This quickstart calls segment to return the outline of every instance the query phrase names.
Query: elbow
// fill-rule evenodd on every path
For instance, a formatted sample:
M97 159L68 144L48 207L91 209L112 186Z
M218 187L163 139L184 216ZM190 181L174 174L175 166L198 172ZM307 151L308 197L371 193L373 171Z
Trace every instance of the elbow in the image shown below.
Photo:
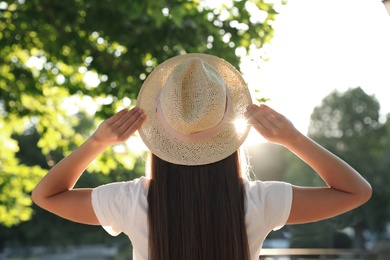
M37 193L36 189L34 189L31 194L31 198L34 203L38 205L39 198L38 191Z
M367 182L365 182L365 183L359 190L359 192L360 204L364 204L365 203L371 198L372 194L372 189L371 185Z
M366 201L367 201L371 198L373 190L372 192L372 187L368 182L367 184L368 188L367 186L367 190L366 194L367 192L366 196L367 194Z
M38 191L40 190L36 188L32 191L31 196L31 198L34 203L39 206L42 207L41 204L42 206L42 200L43 202L44 196Z

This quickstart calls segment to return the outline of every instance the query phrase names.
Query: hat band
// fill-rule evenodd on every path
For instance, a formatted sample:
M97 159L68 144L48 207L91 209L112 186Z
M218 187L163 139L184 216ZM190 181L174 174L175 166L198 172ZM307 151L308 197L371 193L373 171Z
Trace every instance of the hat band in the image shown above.
M176 138L180 140L188 142L192 142L201 141L212 137L221 132L224 127L228 121L228 119L231 113L232 107L229 93L226 88L226 103L227 103L224 115L220 122L215 126L206 130L193 133L189 134L184 134L177 131L170 126L165 119L161 110L160 99L160 92L157 96L157 117L162 126L167 133Z

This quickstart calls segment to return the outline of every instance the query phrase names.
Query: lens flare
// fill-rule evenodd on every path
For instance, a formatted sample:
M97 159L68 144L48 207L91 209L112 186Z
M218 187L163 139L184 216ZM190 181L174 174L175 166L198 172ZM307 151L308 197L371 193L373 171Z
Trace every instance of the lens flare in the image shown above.
M244 133L247 127L247 120L244 118L239 118L234 121L234 123L237 133L242 134Z

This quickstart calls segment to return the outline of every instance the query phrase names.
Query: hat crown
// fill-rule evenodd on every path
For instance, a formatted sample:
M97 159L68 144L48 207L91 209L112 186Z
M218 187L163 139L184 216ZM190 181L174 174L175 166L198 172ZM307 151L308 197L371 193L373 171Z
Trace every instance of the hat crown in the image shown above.
M162 114L165 120L170 127L176 131L183 134L191 134L201 132L214 127L219 124L224 117L226 110L227 92L224 80L218 72L210 65L199 58L194 57L185 61L174 68L168 77L165 84L161 90L159 99Z
M241 145L248 134L250 126L245 124L238 132L235 122L245 120L245 110L252 102L249 90L240 72L226 61L216 56L199 53L191 53L173 57L163 62L154 69L144 82L137 99L137 106L144 110L146 116L145 120L139 129L139 133L143 141L153 154L168 162L181 165L202 165L212 163L223 159L235 152Z

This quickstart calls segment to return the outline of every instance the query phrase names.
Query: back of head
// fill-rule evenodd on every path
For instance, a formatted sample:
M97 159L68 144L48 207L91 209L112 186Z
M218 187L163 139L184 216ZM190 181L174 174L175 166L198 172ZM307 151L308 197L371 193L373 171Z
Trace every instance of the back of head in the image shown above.
M249 251L245 223L244 198L244 187L238 163L238 153L236 152L230 156L220 161L211 164L198 166L187 166L172 164L152 155L151 164L151 178L148 196L149 210L149 258L155 260L182 259L190 260L207 259L242 260L249 259Z
M231 64L220 58L211 55L194 53L176 56L158 65L143 83L136 104L145 112L146 117L139 131L141 138L152 153L151 178L148 195L149 245L149 258L155 260L182 259L188 260L195 259L209 260L207 259L242 260L249 259L249 253L245 222L244 199L244 188L239 167L237 151L246 138L250 127L245 123L245 111L252 101L247 85L241 75ZM237 128L237 121L242 124Z
M235 152L245 140L250 128L245 122L245 110L252 102L248 87L241 75L233 66L224 60L211 55L201 54L187 54L174 57L158 65L144 82L138 95L137 104L146 114L146 118L139 130L140 136L151 152L164 160L175 164L186 165L198 165L209 164L223 159Z

